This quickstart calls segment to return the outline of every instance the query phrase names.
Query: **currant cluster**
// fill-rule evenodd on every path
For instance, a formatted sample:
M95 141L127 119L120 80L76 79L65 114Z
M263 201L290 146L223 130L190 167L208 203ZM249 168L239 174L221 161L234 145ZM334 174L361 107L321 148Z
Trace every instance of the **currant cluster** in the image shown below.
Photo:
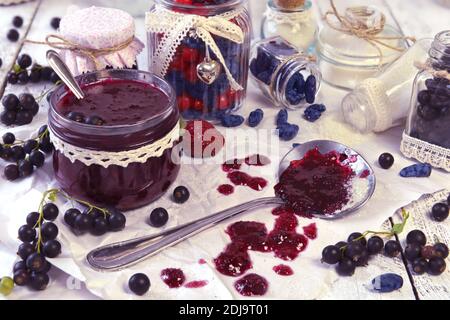
M30 176L34 171L34 170L43 166L45 161L45 154L48 154L52 152L54 148L50 140L47 124L39 129L37 138L21 141L17 140L13 133L9 132L6 133L2 136L3 144L0 143L0 158L6 161L14 163L6 166L4 170L4 175L7 180L12 181Z
M81 235L86 233L90 233L95 236L101 236L111 231L113 232L120 231L126 226L126 218L124 214L115 208L102 208L94 206L84 201L75 200L87 206L84 208L83 212L76 208L71 208L66 211L64 215L64 220L67 225L71 227L72 231L77 235Z
M433 245L427 245L427 239L424 233L419 230L413 230L408 234L406 239L407 245L404 251L405 257L410 264L411 268L416 274L421 275L427 272L428 274L437 276L442 274L446 269L446 264L445 260L449 255L449 250L447 245L443 243L437 243Z
M18 237L22 242L18 248L17 254L21 259L13 266L13 279L16 286L27 286L35 290L44 290L48 285L50 279L48 273L51 268L51 264L46 258L55 258L61 254L61 245L57 238L59 231L58 227L54 222L59 213L59 209L55 204L42 201L39 207L39 212L32 212L27 215L26 224L20 227L18 231Z
M11 71L8 73L7 78L8 83L13 84L20 84L24 85L30 82L33 83L38 83L41 81L47 81L57 84L60 80L59 76L48 66L42 66L38 64L33 64L32 58L27 54L23 54L18 57L17 62Z
M27 93L21 93L18 98L15 94L8 94L4 96L2 100L2 104L4 109L0 115L0 120L4 125L9 126L14 124L18 126L26 125L32 122L34 116L36 116L39 110L39 105L35 98L31 94Z
M357 267L367 266L369 261L370 256L382 253L384 248L385 254L393 257L399 255L401 250L400 244L395 241L389 241L385 244L383 239L376 235L367 240L364 234L362 234L357 232L350 234L346 242L342 241L336 244L325 247L322 252L322 262L332 265L337 265L336 270L340 276L352 276L354 273ZM397 254L398 246L400 249Z

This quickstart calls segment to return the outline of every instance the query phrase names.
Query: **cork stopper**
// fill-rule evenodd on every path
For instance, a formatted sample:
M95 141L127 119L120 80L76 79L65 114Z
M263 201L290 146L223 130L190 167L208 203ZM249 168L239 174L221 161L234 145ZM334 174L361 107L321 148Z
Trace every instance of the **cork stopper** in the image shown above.
M273 0L274 5L279 8L289 10L296 9L303 6L305 4L305 0Z

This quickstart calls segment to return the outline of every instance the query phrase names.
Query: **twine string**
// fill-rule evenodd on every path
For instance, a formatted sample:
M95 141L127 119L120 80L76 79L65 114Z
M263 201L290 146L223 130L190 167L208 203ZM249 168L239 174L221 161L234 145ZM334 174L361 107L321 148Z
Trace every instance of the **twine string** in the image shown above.
M128 47L134 40L134 36L130 38L124 42L116 46L106 48L96 49L81 45L68 40L62 36L54 34L46 35L45 41L25 40L25 42L35 44L42 45L46 45L52 48L62 50L67 50L75 52L83 55L93 60L98 70L99 64L97 58L101 56L116 52L124 49Z
M384 29L386 21L385 15L381 13L380 16L379 21L370 25L363 20L369 17L373 14L373 10L369 7L365 6L348 7L347 11L358 17L361 17L362 19L352 19L339 13L335 4L334 0L330 0L331 11L327 11L324 16L324 19L328 25L330 27L335 30L352 35L364 40L377 50L379 58L379 66L381 66L383 61L383 53L381 47L385 47L402 53L405 49L401 47L392 45L386 42L389 40L409 40L414 42L417 40L413 37L405 36L381 36L379 35ZM337 20L339 24L334 23L329 19L333 15Z
M415 62L414 64L416 68L420 71L426 71L436 78L441 78L446 79L450 81L450 73L446 70L439 70L433 67L431 63L429 62L423 63L419 62Z

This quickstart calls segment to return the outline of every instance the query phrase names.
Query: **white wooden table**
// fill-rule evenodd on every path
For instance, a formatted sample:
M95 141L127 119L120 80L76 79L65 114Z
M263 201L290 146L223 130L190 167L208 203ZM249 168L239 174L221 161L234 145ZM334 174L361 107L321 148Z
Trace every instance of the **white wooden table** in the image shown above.
M22 43L24 38L37 40L54 31L50 26L51 17L62 16L71 4L85 5L89 3L93 5L104 5L107 1L43 0L7 7L0 7L0 57L3 61L3 65L0 69L0 96L5 92L23 92L24 87L6 85L5 78L7 73L20 53L28 53L40 63L45 64L45 47ZM400 26L405 35L415 35L417 38L434 36L439 31L450 28L450 11L431 0L413 0L409 1L393 0L379 0L370 2L382 6L384 10L392 13L394 23ZM55 269L52 273L52 287L41 293L23 292L11 298L72 299L96 299L86 288L61 271ZM399 190L399 202L391 204L388 208L395 209L417 198L423 193L434 192L445 187L450 187L448 174L441 171L435 171L430 179L423 183L412 183ZM409 165L410 161L401 157L398 147L402 129L397 128L370 138L370 145L365 146L367 153L373 157L384 151L392 152L402 164ZM353 298L366 298L385 299L385 297L375 296L358 291L358 281L364 277L358 274L353 278L338 279L330 290L321 297L332 299ZM328 107L331 115L337 115L341 99L345 92L324 85L320 97ZM0 224L3 217L14 213L6 212L4 204L9 194L16 197L20 195L21 189L20 183L10 188L0 177ZM24 25L20 28L21 40L13 44L6 39L6 33L10 26L13 15L21 15L24 19ZM265 8L265 0L250 0L250 6L254 24L255 36L259 35L260 22ZM0 240L0 275L9 274L14 256L14 252L2 245ZM246 114L257 105L269 105L266 101L261 100L259 92L251 85L249 96L242 113ZM386 297L388 298L416 299L410 283L406 283L407 289L402 291L401 295ZM137 34L141 39L145 39L143 14L136 17ZM328 0L316 0L315 5L317 13L324 12L328 6ZM310 132L308 137L329 138L320 128ZM20 128L10 129L0 125L0 136L7 131L11 131L20 136L24 131ZM142 70L147 67L147 55L145 51L137 59ZM42 111L32 123L42 124L46 122L46 114ZM351 146L362 147L360 139L341 141ZM27 86L26 90L36 94L45 88L40 86ZM393 211L381 213L377 221L382 221L392 215ZM110 5L115 7L119 3L130 5L128 1L111 1ZM364 3L369 1L344 1L348 3ZM399 264L395 267L402 273L403 264ZM5 164L0 161L0 169L2 172ZM378 172L382 180L385 176L383 172ZM274 115L276 110L268 110L269 114ZM329 234L330 240L330 244L335 239ZM23 184L23 191L30 186ZM342 292L347 292L346 297L342 296ZM426 298L425 292L420 298ZM146 1L135 1L140 4ZM371 273L369 269L363 273ZM317 252L322 249L316 247ZM348 233L355 230L347 230Z

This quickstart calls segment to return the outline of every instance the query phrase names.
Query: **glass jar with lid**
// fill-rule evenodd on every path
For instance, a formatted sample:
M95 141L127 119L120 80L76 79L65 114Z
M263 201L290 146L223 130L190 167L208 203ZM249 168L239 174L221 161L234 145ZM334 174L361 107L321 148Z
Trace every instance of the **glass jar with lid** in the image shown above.
M83 74L76 78L86 95L85 99L79 100L63 85L58 86L52 94L50 99L49 122L50 138L54 145L53 164L55 177L61 188L70 196L99 205L113 206L121 210L129 210L149 204L164 194L176 178L180 168L176 145L180 138L179 113L175 103L175 93L167 82L149 73L135 70L119 70L115 69Z
M411 102L411 107L401 147L402 152L407 156L429 163L434 166L450 171L450 30L446 30L436 35L429 52L429 58L427 64L420 66L423 70L418 73L413 88Z
M246 0L188 0L184 1L166 0L156 0L154 6L146 17L148 36L149 61L150 71L166 79L175 89L177 96L177 104L184 119L200 119L215 120L220 119L222 115L236 111L241 107L246 95L250 49L251 32L252 28Z
M275 37L263 40L254 44L252 51L252 56L250 64L250 71L252 79L267 98L268 98L278 106L294 109L310 104L314 103L321 84L321 74L313 58L300 52L296 47L280 37Z
M323 27L319 30L316 46L319 61L319 65L324 81L336 87L346 89L353 89L363 80L374 76L382 67L391 63L398 58L407 47L407 43L404 36L393 26L386 24L386 16L375 6L363 6L361 7L348 7L342 17L337 11L333 14L328 15ZM337 17L339 15L340 20L345 19L344 26ZM364 35L369 35L374 41L367 39ZM363 30L368 33L360 33L354 30ZM381 41L383 44L375 42Z
M317 29L317 25L312 8L312 4L310 0L304 1L287 1L282 2L275 0L269 0L267 3L267 8L262 21L261 30L261 38L268 38L276 36L280 36L301 50L306 51L311 50L314 44Z

